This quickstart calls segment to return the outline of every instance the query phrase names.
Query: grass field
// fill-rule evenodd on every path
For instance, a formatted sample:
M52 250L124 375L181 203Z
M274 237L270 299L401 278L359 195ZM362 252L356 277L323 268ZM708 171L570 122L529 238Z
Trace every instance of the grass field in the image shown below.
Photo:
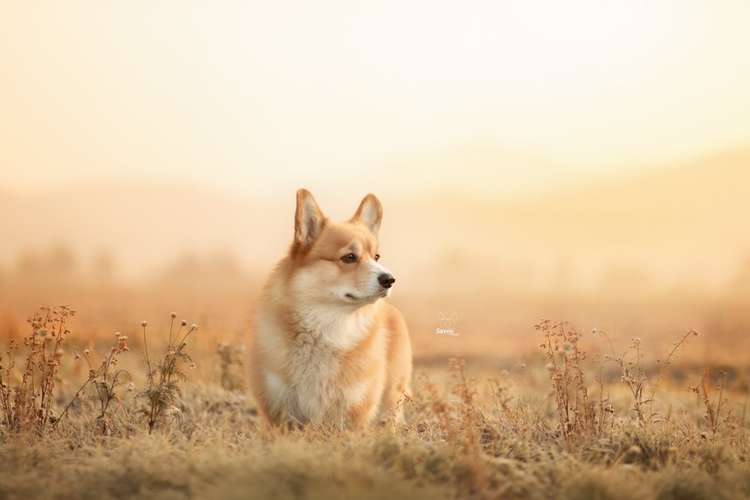
M12 0L0 2L0 358L0 500L73 499L417 499L750 500L750 258L750 1L648 1L317 2L93 1L40 2ZM276 314L310 332L304 368L263 373L273 390L275 374L299 391L306 372L331 373L314 334L336 319L326 292L356 296L384 270L365 278L370 253L395 279L387 298L407 321L415 374L403 405L405 423L382 417L365 429L273 427L263 420L249 385L252 341L263 284L284 255L311 272L289 277ZM335 395L328 378L316 386L326 400L367 398L367 388L342 371L335 374L348 389ZM376 368L349 351L341 356L364 376ZM330 221L364 222L368 229L329 231ZM357 336L345 335L330 342L337 350ZM341 247L341 266L328 250Z
M679 363L680 350L699 340L690 330L666 344L659 364L634 338L622 348L604 332L577 333L571 325L545 322L530 327L529 341L538 352L504 368L485 360L417 360L413 397L405 403L406 427L376 426L361 432L311 427L292 431L267 427L258 417L254 402L245 390L243 346L221 343L215 350L199 349L201 336L212 334L168 314L157 326L134 324L133 333L85 344L66 328L77 320L67 309L41 310L29 325L19 328L15 351L3 352L0 440L0 498L396 498L627 498L694 499L741 498L750 496L750 443L746 418L747 378L741 371L699 370ZM588 342L601 346L603 354L585 354ZM142 336L145 329L149 350L147 361Z

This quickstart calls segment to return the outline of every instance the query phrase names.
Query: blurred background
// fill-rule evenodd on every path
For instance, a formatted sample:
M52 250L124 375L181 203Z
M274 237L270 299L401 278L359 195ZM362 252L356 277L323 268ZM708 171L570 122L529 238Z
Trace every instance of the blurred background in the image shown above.
M312 189L324 211L335 219L348 219L365 193L376 193L385 206L380 253L398 278L393 300L408 316L418 361L428 363L458 354L491 364L514 363L538 348L533 324L543 318L571 321L579 330L603 329L625 345L635 336L662 352L691 327L703 334L682 353L686 362L741 364L750 345L750 91L750 4L743 1L491 1L467 2L95 2L6 2L0 25L0 337L25 335L24 319L40 304L71 304L78 310L76 336L93 340L116 331L135 332L141 319L166 325L172 309L202 325L200 343L207 349L222 341L245 343L250 335L255 298L270 267L283 255L292 237L295 189Z

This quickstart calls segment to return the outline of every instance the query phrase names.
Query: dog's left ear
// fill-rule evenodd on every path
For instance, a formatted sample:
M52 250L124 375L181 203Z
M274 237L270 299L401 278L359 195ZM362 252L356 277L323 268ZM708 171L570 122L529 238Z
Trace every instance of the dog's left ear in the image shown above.
M383 209L381 204L377 197L370 193L365 196L361 202L355 214L350 221L355 222L359 222L363 224L376 236L377 236L383 216Z

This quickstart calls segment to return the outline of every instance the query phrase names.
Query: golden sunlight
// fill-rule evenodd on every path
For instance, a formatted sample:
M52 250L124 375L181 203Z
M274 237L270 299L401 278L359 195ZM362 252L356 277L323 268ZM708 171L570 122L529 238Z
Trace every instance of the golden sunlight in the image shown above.
M750 498L750 230L750 0L157 0L0 1L0 499L265 498L677 499Z
M198 2L113 4L73 2L47 9L18 1L5 10L0 56L13 70L0 76L1 181L8 190L38 190L87 179L174 180L209 184L220 189L262 195L270 185L291 189L288 177L320 186L358 187L348 179L372 178L415 155L456 155L457 151L496 149L505 160L491 164L507 177L503 185L482 183L480 173L488 167L469 164L447 169L430 180L439 189L449 189L460 175L471 189L501 193L521 190L541 177L548 184L570 175L610 174L688 159L750 142L750 66L746 49L750 40L742 19L750 18L750 4L742 2L614 1L575 0L571 2L515 1L403 2L238 3L210 9ZM400 186L410 193L423 181L419 161L401 175ZM263 171L263 186L252 178Z

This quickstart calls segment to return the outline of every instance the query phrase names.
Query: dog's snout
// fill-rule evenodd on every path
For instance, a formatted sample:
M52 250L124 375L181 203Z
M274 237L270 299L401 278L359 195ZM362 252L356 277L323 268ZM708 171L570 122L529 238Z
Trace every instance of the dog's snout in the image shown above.
M378 276L378 281L381 286L386 289L391 287L395 281L395 279L391 274L387 273L383 273Z

